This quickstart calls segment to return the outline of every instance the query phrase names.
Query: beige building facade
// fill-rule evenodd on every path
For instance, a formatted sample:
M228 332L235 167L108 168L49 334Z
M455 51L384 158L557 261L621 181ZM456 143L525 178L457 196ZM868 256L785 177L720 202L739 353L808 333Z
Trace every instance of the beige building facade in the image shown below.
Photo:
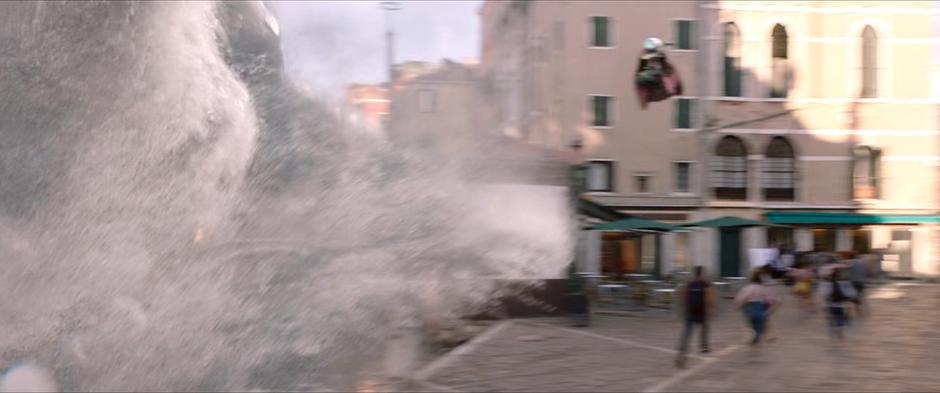
M481 9L483 46L481 70L483 101L499 105L483 123L487 128L558 150L578 136L584 141L584 157L590 168L588 198L637 216L677 223L732 216L781 224L788 228L710 228L666 235L659 239L590 233L586 270L610 270L610 263L628 265L628 270L667 272L700 263L721 276L740 276L748 271L747 249L784 244L801 251L882 251L884 270L903 276L940 276L938 213L940 209L940 125L937 118L940 101L940 39L936 39L940 8L929 2L803 1L629 1L487 1ZM644 38L657 36L670 43L666 53L683 79L684 95L640 109L633 79Z
M406 73L392 84L389 95L391 110L388 133L391 139L405 142L419 146L440 148L446 154L452 154L467 146L468 141L478 128L476 109L480 106L475 65L458 63L446 59L432 68L426 67L419 73L412 75Z

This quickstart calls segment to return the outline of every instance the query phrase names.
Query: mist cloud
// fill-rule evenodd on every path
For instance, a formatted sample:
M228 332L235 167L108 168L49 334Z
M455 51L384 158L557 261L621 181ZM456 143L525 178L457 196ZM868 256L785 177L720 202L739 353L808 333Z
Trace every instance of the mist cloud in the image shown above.
M376 83L386 79L384 34L386 22L377 1L313 1L309 2L268 2L269 6L278 17L280 23L282 44L288 71L326 94L340 94L347 84L355 82ZM482 1L469 1L401 1L402 9L392 14L395 34L396 61L411 60L437 61L444 57L456 59L479 56L479 30L478 11Z

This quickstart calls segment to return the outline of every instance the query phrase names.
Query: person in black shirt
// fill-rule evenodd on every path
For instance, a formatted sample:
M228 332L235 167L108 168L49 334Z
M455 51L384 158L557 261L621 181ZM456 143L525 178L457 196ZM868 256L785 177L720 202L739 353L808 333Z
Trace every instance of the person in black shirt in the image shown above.
M708 320L711 316L713 309L715 298L713 287L704 277L704 270L702 266L695 266L693 270L693 278L680 288L678 299L680 299L684 318L684 329L680 340L679 351L676 361L676 366L682 368L685 364L685 359L692 330L694 325L700 325L701 336L700 340L701 352L705 353L709 352L708 341Z

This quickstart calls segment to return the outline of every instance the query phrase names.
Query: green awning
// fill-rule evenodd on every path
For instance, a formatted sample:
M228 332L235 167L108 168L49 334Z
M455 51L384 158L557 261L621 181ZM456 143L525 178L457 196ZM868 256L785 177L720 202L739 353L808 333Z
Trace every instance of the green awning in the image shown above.
M688 227L702 227L731 228L742 228L760 226L777 226L775 225L761 222L732 216L727 216L723 217L717 218L682 225Z
M769 222L781 224L848 224L861 225L884 224L909 224L932 223L940 223L940 215L884 215L868 214L849 212L817 212L795 211L771 211L766 214Z
M577 199L577 209L578 213L582 214L605 221L614 221L626 218L628 216L619 212L615 209L605 205L600 204L582 196Z
M684 229L680 226L641 218L633 217L617 221L599 224L587 229L605 231L671 231Z

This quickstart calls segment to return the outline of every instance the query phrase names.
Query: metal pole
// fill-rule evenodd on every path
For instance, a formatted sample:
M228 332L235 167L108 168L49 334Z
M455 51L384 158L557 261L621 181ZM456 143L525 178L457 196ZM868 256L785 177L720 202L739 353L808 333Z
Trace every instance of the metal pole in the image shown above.
M711 39L712 22L704 7L710 2L702 1L694 1L697 24L698 49L697 64L698 80L696 81L698 88L698 130L696 134L700 156L698 168L699 210L704 209L708 201L708 180L709 172L708 135L704 130L708 126L710 107L707 97L711 91L711 63L710 53L713 40ZM695 258L691 261L693 266L711 265L712 259L706 255ZM700 238L702 234L698 233L693 236L689 236L689 244L693 249L704 240Z
M388 76L388 81L390 82L394 81L395 77L394 72L394 51L393 47L394 41L394 34L391 28L389 28L386 33L386 60Z
M401 4L396 1L383 1L378 5L385 11L386 31L386 61L389 85L395 80L394 64L394 37L393 26L391 16L391 12L401 10Z
M699 95L698 104L699 119L698 124L699 131L696 133L699 144L700 154L699 170L700 172L699 185L700 208L704 208L707 202L708 182L708 144L706 127L709 121L709 107L707 99L711 90L711 69L710 52L712 40L708 39L711 34L711 22L706 15L705 6L708 2L694 1L696 19L698 24L697 29L697 35L699 39L699 47L697 61L698 78L697 82Z
M575 157L569 171L569 187L571 208L575 226L574 231L574 251L567 270L568 285L566 299L569 314L575 326L588 326L590 322L590 303L584 285L583 278L579 275L580 263L583 257L584 245L582 239L582 228L579 211L579 201L582 194L586 189L587 175L587 169L583 164L581 154L583 144L580 138L576 138L570 145Z

